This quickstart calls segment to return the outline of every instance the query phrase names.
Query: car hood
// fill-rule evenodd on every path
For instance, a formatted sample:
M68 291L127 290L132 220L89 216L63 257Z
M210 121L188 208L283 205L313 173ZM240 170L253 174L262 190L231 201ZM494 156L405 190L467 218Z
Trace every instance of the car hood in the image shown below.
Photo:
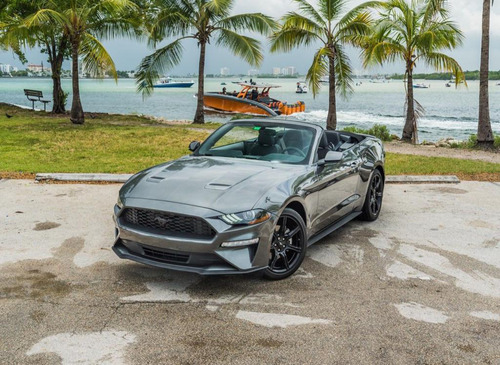
M193 156L187 156L169 163L154 167L134 175L122 188L121 195L124 199L131 198L136 198L165 201L207 208L223 213L239 212L254 208L257 202L269 189L287 180L304 167L295 165L280 165L267 162L215 157Z

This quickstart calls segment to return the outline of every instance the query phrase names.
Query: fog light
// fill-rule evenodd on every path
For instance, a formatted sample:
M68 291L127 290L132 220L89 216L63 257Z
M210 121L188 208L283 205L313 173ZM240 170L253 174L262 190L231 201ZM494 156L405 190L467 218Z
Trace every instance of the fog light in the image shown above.
M223 242L221 245L221 247L238 247L250 245L259 243L259 238L255 238L253 239L247 240L233 241Z

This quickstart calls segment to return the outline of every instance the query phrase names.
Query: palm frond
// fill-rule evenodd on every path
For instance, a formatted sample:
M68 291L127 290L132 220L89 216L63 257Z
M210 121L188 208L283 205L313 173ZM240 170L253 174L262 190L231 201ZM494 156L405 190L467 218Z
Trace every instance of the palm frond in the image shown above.
M331 22L340 17L344 10L346 6L347 0L318 0L318 5L319 11L322 16L327 22Z
M318 41L325 43L316 33L302 29L298 28L287 28L289 29L284 29L274 34L270 37L271 41L271 52L276 52L280 51L285 52L290 52L293 48L298 47L304 46L306 47L311 45Z
M155 17L154 21L145 25L149 35L149 39L152 45L155 45L166 38L177 36L184 36L196 26L194 19L190 14L185 12L180 7L172 7L170 6L160 11Z
M226 29L219 29L219 32L217 40L217 45L225 47L229 49L237 56L241 58L251 65L259 66L263 59L263 54L262 54L259 41L253 38L241 35L233 31Z
M359 13L359 14L349 22L344 24L341 28L339 28L335 35L336 41L343 44L348 43L355 46L360 46L362 42L367 36L371 34L373 28L372 25L372 19L371 14L367 12Z
M310 4L307 0L294 0L294 2L298 5L300 12L304 14L305 16L309 16L315 23L324 27L326 26L326 25L325 21L314 7L314 6Z
M442 53L434 52L420 56L420 57L429 65L438 71L443 72L451 72L455 76L455 80L457 87L462 81L467 85L465 81L465 75L461 67L457 61L453 58L449 56Z
M267 35L274 31L278 29L278 24L272 17L265 15L261 13L248 13L244 14L240 14L221 19L213 25L217 28L222 28L237 31L247 30L248 31L260 33L260 34Z
M332 56L332 52L326 47L321 47L315 54L311 65L307 72L306 79L310 87L314 98L319 93L321 86L321 79L329 74L329 57Z
M221 16L227 16L230 12L231 9L233 5L233 0L210 0L206 2L205 2L203 6L204 7L213 14Z
M336 47L335 60L336 86L339 91L341 96L346 99L354 90L352 86L353 81L352 76L352 69L348 55L345 52L342 46L338 44Z
M153 86L155 81L159 79L162 75L173 67L180 63L183 49L181 42L182 38L181 38L157 50L152 54L144 57L139 66L136 75L136 83L138 91L142 93L144 97L151 95L154 89Z
M50 9L42 9L27 17L24 21L24 25L28 28L43 26L52 23L61 24L59 25L65 26L69 25L69 20L62 14L54 10Z
M111 72L112 76L117 80L117 75L115 65L111 57L103 45L99 42L100 41L89 33L85 33L81 40L80 51L85 68L91 76L98 77L103 77L105 72Z

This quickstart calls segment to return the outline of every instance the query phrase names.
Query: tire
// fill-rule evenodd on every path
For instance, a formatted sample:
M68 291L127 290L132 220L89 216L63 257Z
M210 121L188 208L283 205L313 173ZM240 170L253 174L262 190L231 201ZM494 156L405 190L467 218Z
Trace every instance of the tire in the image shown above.
M377 168L371 176L362 210L361 219L367 221L375 221L378 217L380 213L382 206L383 195L384 187L384 181L381 173Z
M264 271L264 278L272 280L280 280L289 277L299 268L305 257L307 246L307 237L305 224L301 216L295 211L286 207L278 220L271 244L269 266Z

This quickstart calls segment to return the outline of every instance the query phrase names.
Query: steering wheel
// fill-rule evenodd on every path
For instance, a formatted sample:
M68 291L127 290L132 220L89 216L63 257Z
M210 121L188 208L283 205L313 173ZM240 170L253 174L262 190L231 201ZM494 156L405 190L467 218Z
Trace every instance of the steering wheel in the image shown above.
M287 152L289 150L295 152L301 157L306 157L306 155L303 151L298 148L294 147L286 147L283 151L283 153Z

